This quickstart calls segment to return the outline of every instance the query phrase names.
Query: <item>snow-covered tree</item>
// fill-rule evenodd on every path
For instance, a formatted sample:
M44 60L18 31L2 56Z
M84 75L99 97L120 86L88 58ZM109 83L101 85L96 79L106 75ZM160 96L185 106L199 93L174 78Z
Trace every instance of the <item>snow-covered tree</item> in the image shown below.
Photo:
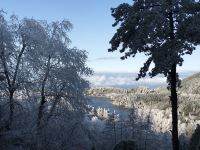
M1 39L0 48L0 64L2 69L3 67L3 71L6 81L5 79L4 84L6 88L6 92L8 93L9 97L9 116L8 120L6 124L7 129L9 129L12 124L14 117L14 107L15 103L14 96L16 91L21 88L23 84L27 82L30 75L28 71L28 62L24 63L24 58L27 53L34 51L43 45L42 40L43 38L44 40L46 36L44 30L44 29L41 25L41 23L33 19L28 19L18 20L17 16L12 15L9 21L6 20L3 14L3 12L1 12L0 17L0 41Z
M89 87L89 84L83 77L91 74L92 72L86 65L87 56L87 52L83 50L80 50L76 48L69 48L69 43L70 41L66 33L71 29L71 23L65 20L61 22L55 22L46 25L46 28L48 35L47 43L45 49L40 52L34 59L39 62L37 67L36 65L36 69L38 73L38 86L40 93L41 97L39 109L37 122L37 126L39 127L43 118L43 113L46 102L48 102L47 105L50 108L45 120L48 121L52 115L56 108L58 103L66 103L61 106L65 106L75 111L84 111L86 107L85 98L84 93L85 89ZM34 62L33 66L36 64Z
M171 92L172 118L172 137L173 149L179 150L178 132L177 95L176 89L178 81L178 75L176 69L178 64L180 67L183 63L183 55L188 54L192 54L193 50L195 50L197 45L200 44L200 29L199 31L200 23L200 2L192 0L134 0L132 5L125 3L122 4L117 7L112 9L112 15L115 19L114 27L119 27L110 42L111 46L112 47L108 50L112 52L118 50L125 55L120 58L122 59L126 59L129 57L134 57L138 53L144 53L148 58L144 65L141 69L139 74L137 80L146 76L150 66L153 62L154 65L152 69L149 74L152 78L158 74L164 74L168 79L170 87Z
M129 116L128 114L129 119L128 122L129 120L128 124L131 128L131 138L134 139L135 137L134 133L135 129L134 130L136 122L137 117L136 119L136 114L134 106L132 105L130 109Z
M111 145L108 145L109 148L109 146L113 147L111 146L116 145L117 141L117 125L119 118L118 113L117 115L115 111L113 112L108 114L108 117L105 123L105 127L103 132L104 136L104 139Z
M23 147L26 149L32 148L33 149L60 149L61 146L68 148L70 138L75 137L73 142L84 145L84 141L80 137L84 138L87 142L91 144L91 138L89 133L85 134L85 124L79 124L84 121L84 119L87 109L87 99L84 94L86 89L89 88L89 84L87 80L85 80L85 76L91 75L92 71L86 66L87 54L86 50L80 50L75 47L70 47L70 40L68 36L68 33L72 27L71 23L65 20L49 23L44 20L38 20L26 18L21 20L13 15L9 18L5 17L3 12L0 13L0 83L0 132L5 132L9 129L9 133L4 136L1 136L0 149L6 149L13 146L15 150L15 145L11 144L13 139L18 139L23 140ZM77 128L76 131L68 135L72 128ZM19 141L18 145L22 145Z

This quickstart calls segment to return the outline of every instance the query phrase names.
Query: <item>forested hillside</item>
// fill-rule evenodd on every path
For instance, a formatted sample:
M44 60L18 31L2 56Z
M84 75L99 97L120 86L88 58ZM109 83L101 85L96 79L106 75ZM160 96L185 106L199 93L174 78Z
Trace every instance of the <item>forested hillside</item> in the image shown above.
M129 89L103 88L98 88L90 89L88 92L89 95L109 98L114 105L120 106L126 108L134 108L137 117L145 119L145 118L149 118L151 123L151 128L154 132L163 133L168 133L169 130L171 130L171 111L169 99L170 94L167 88L162 87L154 89L150 89L145 87L137 87L139 88ZM182 138L180 141L180 146L182 145L185 149L189 149L189 143L192 143L193 147L197 146L199 142L193 138L191 142L190 139L194 133L197 126L200 122L200 117L199 113L200 107L200 94L198 93L199 73L197 73L183 80L181 86L178 91L178 102L179 106L178 111L179 118L178 122L179 130L179 134ZM200 138L196 132L195 137ZM191 90L197 90L195 92ZM195 131L198 132L198 130Z
M187 78L182 80L181 84L181 88L179 89L180 91L181 92L189 94L200 94L200 73L197 73Z

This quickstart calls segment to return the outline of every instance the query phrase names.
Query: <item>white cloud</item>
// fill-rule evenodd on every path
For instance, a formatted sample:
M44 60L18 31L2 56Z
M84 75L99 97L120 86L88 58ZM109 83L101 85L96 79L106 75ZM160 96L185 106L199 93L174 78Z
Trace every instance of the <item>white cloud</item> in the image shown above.
M160 86L166 86L166 78L162 76L159 75L153 78L148 77L142 78L138 81L135 80L136 76L137 78L137 73L118 73L98 72L100 73L96 73L92 76L87 78L90 82L92 87L111 87L128 88L132 88L140 86L146 86L150 88L156 88ZM187 77L197 72L186 71L180 73L180 78L182 79Z
M119 59L119 57L101 57L97 58L93 58L95 59L88 60L88 62L96 61L100 61L111 60Z
M138 81L135 80L136 76L136 74L126 73L97 73L92 76L88 78L87 78L90 82L92 87L115 87L128 88L132 88L137 86L141 86L154 87L152 88L157 87L162 85L166 85L166 78L162 77L158 77L152 78L149 77L143 78Z

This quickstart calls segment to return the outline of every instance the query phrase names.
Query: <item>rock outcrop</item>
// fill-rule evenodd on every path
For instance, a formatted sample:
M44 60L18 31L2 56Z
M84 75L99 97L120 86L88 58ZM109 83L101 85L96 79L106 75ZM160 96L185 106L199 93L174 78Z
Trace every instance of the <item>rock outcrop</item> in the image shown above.
M190 94L200 94L200 73L197 73L187 78L182 80L181 85L180 92Z
M151 128L153 131L161 133L167 133L171 134L171 123L172 119L171 112L171 106L169 97L170 95L169 91L166 88L162 87L155 89L149 89L145 87L140 87L133 89L121 89L109 88L91 89L88 91L88 95L105 97L110 99L114 105L122 106L128 108L134 107L136 112L137 116L145 119L149 117L152 125ZM200 124L200 73L199 73L183 80L181 88L178 89L178 100L179 106L178 111L179 119L178 123L179 129L179 135L182 136L187 137L187 139L191 138L192 134L193 134L197 124ZM200 135L198 135L199 140L200 139Z

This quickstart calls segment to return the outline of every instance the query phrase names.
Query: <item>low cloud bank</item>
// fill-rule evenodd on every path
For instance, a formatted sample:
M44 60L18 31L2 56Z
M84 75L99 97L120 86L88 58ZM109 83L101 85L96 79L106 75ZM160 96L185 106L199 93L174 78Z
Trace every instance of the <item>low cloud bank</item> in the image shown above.
M138 81L135 80L136 76L137 78L137 73L96 73L92 76L87 78L90 82L92 87L108 87L127 88L134 88L140 86L145 86L151 88L156 88L162 86L166 86L166 78L162 76L157 76L153 78L148 77L142 78ZM188 72L183 72L180 76L183 79L194 73Z
M161 86L165 86L166 84L166 78L162 77L157 77L151 78L149 77L143 78L138 81L135 80L135 79L137 76L137 74L133 73L97 73L92 76L88 78L87 78L90 82L92 87L110 87L127 88L133 88L139 86L146 86L150 88L153 88Z

